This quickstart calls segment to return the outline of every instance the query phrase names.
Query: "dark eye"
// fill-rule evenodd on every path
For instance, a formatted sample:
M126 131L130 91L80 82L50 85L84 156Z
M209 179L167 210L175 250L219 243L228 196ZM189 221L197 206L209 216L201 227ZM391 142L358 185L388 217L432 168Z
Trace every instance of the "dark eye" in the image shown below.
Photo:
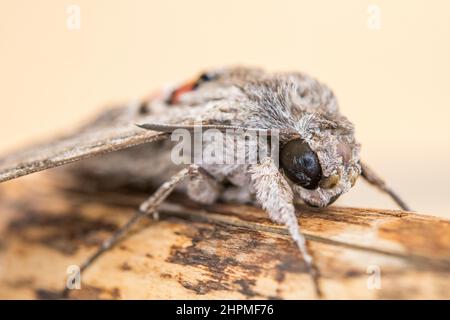
M311 149L307 143L300 139L296 139L288 142L282 149L280 153L280 163L287 177L293 182L307 189L316 189L322 176L322 170L317 155Z

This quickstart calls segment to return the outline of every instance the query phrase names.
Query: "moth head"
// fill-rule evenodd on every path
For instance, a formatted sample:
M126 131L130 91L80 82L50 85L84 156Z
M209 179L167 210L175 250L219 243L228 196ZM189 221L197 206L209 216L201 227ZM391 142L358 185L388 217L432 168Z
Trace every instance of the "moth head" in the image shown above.
M297 135L286 141L280 146L279 163L282 171L286 178L290 181L294 191L306 203L312 206L323 207L331 204L342 194L348 191L355 183L361 171L359 160L360 145L355 141L353 126L346 118L331 119L331 117L317 114L307 114L296 126Z

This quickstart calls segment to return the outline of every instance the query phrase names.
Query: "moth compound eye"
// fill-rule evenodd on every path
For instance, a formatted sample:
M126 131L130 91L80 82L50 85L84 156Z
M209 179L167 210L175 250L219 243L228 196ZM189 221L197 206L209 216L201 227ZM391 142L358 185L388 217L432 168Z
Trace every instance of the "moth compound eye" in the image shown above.
M280 153L280 163L283 170L287 177L293 182L307 189L316 189L322 177L322 170L317 155L311 149L307 143L300 139L295 139L288 142L282 149Z

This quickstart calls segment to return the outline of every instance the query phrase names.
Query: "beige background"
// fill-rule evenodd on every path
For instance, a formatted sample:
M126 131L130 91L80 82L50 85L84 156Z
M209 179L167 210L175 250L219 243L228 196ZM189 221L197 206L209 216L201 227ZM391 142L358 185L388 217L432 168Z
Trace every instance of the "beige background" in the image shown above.
M364 158L386 178L417 210L450 218L449 206L450 114L450 1L363 1L266 1L148 1L50 0L34 1L0 0L0 153L4 153L23 145L52 135L80 123L110 102L121 102L143 96L167 82L189 78L205 68L233 64L257 65L272 70L296 70L308 72L333 88L343 111L356 125L358 138L362 142ZM390 201L360 181L352 191L339 200L339 205L357 205L369 207L394 207ZM71 3L81 7L81 30L68 31L66 9ZM380 8L380 30L370 29L368 24L375 16L368 11L370 3Z

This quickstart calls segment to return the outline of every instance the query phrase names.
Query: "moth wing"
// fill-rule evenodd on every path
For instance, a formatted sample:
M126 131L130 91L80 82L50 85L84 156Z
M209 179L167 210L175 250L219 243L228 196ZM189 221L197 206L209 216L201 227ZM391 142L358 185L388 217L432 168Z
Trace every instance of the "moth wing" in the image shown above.
M164 138L167 133L145 130L136 126L135 123L150 122L155 122L155 117L138 115L135 111L131 117L129 108L124 107L107 111L90 124L81 128L72 134L41 144L36 145L0 159L0 182L2 182L47 169L59 166L98 155L135 146L140 144L152 142Z

